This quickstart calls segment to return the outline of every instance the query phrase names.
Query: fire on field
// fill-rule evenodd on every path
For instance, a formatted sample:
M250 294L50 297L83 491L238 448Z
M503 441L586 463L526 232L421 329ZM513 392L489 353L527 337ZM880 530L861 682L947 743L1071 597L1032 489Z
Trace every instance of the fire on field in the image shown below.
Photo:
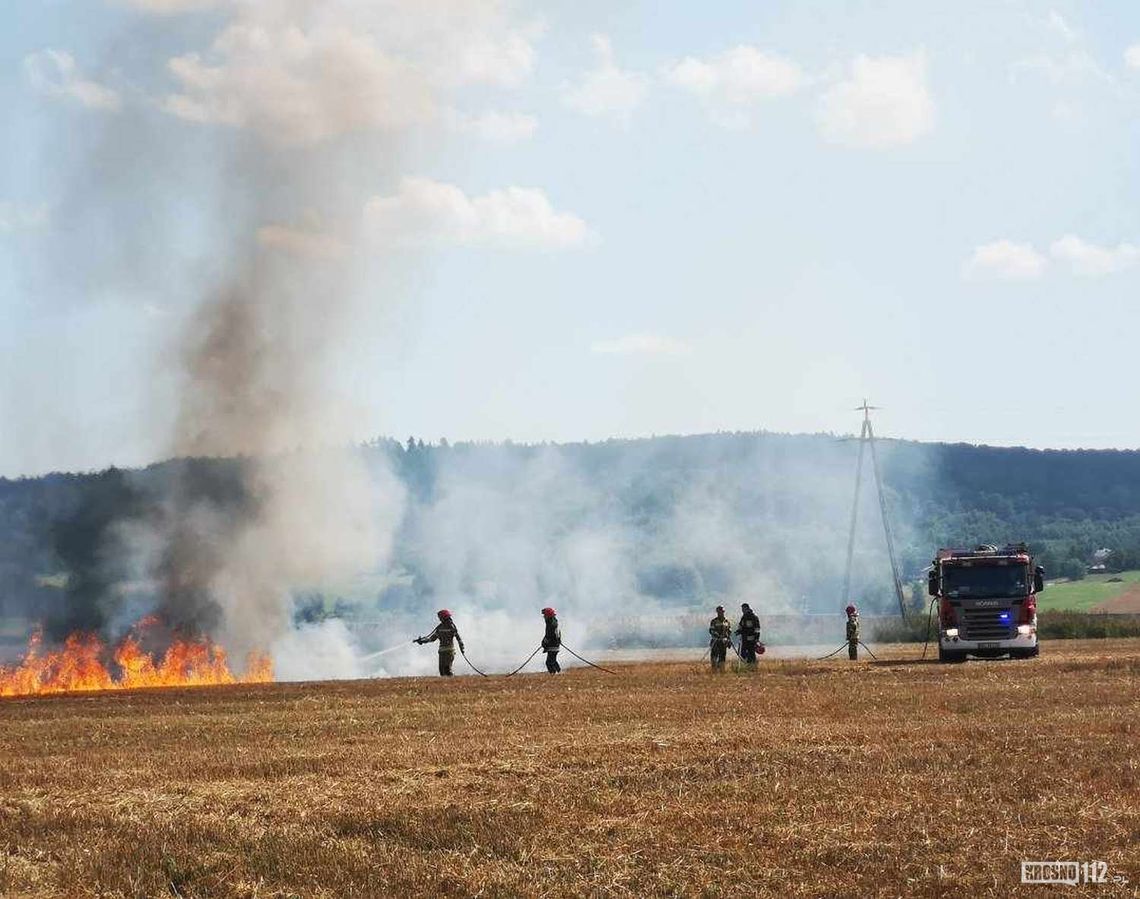
M93 633L76 632L69 635L58 648L45 648L41 632L30 637L22 662L11 668L0 667L0 697L155 687L190 686L269 682L273 680L272 660L265 653L253 652L247 656L244 670L238 675L232 670L224 648L206 637L188 638L167 635L154 617L140 621L126 636L112 646Z

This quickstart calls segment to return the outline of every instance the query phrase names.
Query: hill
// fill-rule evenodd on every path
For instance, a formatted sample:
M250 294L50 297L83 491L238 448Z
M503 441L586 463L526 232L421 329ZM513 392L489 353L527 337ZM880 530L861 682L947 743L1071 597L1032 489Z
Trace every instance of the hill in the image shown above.
M753 595L769 610L831 611L840 592L857 446L830 435L787 435L758 432L552 445L431 444L378 440L354 449L399 514L392 546L368 572L346 572L341 584L296 585L297 616L309 619L378 608L415 610L460 596L491 606L559 597L593 613L709 604ZM878 446L888 505L905 579L917 579L937 546L1027 540L1052 577L1080 578L1093 551L1107 548L1114 566L1140 568L1140 453L1133 451L1053 451L884 440ZM244 459L179 459L134 469L0 481L0 614L46 619L53 630L105 627L126 604L143 605L154 574L146 570L145 540L123 548L124 533L141 531L173 489L221 507L256 504ZM873 611L893 608L877 504L865 480L853 594Z

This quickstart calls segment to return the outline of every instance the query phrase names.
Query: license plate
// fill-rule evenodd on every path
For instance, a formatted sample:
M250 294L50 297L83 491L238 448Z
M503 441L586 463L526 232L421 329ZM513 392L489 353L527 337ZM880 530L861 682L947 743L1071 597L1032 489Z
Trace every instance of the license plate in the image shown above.
M979 642L979 649L995 649L1000 648L1000 642Z

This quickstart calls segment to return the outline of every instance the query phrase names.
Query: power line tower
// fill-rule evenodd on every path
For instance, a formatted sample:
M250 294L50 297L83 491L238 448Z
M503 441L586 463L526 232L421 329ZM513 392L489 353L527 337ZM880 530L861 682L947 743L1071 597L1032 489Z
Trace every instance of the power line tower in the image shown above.
M864 455L865 450L869 449L872 463L872 467L891 569L893 582L901 617L906 618L905 601L895 553L893 537L889 522L887 507L877 455L872 424L869 413L881 407L871 407L864 398L861 407L856 407L855 411L862 411L864 415L860 437L854 496L851 515L843 593L843 601L845 606L849 603L854 547L857 527Z

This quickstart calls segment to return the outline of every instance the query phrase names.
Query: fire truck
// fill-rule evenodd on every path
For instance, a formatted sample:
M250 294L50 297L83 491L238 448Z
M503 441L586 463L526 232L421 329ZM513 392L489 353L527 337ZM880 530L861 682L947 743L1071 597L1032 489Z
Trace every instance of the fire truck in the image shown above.
M939 549L928 575L928 593L939 601L939 660L945 662L963 662L967 656L1029 658L1039 654L1037 627L1037 596L1044 588L1044 568L1035 565L1027 545L1023 543L999 547L987 544L971 549Z

